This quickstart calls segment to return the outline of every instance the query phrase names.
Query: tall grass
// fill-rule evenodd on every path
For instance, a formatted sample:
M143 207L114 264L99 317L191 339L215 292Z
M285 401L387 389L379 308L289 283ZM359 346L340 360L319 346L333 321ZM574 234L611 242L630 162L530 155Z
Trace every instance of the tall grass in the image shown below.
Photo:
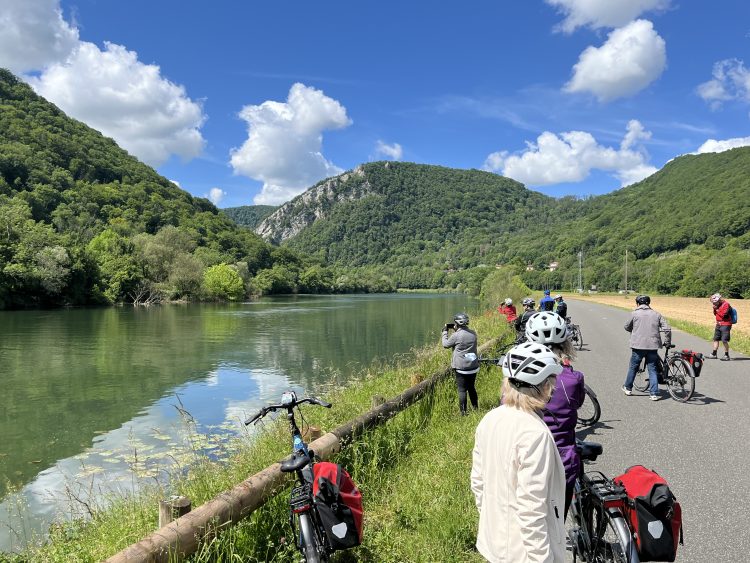
M482 368L477 380L481 408L467 417L459 417L455 385L451 379L440 383L432 394L348 446L334 459L348 469L363 492L365 507L365 540L360 548L337 555L337 561L481 561L473 549L478 517L468 485L474 429L484 412L499 404L500 370L494 366ZM91 519L55 526L46 544L19 555L21 561L78 562L100 561L156 530L158 499L174 493L188 496L196 507L288 454L291 440L284 420L268 424L253 437L244 438L229 463L217 463L201 458L186 475L173 478L168 488L146 487L138 496L115 498L107 509L95 511ZM444 369L449 363L450 352L435 344L397 359L396 364L380 373L365 372L344 389L326 395L335 406L330 410L311 407L302 410L307 422L327 431L369 410L374 396L394 397L408 387ZM239 524L228 528L203 545L190 560L198 562L290 561L296 557L288 523L288 489ZM482 341L505 333L507 325L495 313L471 319Z

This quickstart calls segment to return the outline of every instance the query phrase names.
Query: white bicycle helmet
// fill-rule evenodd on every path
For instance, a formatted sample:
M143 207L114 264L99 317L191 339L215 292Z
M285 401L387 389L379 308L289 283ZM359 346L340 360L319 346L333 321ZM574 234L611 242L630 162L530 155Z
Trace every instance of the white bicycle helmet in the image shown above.
M531 306L533 307L535 303L534 299L527 297L522 300L522 305L525 306Z
M551 312L538 312L528 318L525 331L527 340L541 344L548 345L555 343L563 343L567 338L567 327L563 318L558 314Z
M513 302L511 298L507 298L504 300L504 304L507 306L513 305L512 304Z
M721 295L722 294L716 293L710 297L710 301L715 304L719 302L720 301L722 297Z
M512 348L502 359L502 372L514 386L537 386L544 382L546 378L560 374L563 368L555 354L546 346L533 342L526 342Z

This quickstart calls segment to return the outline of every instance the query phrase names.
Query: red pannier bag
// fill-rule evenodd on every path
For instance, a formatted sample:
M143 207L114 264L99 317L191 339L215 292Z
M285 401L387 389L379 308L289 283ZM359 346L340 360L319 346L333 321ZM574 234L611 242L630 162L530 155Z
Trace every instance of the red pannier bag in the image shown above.
M662 561L671 562L675 561L678 545L683 543L681 506L674 496L665 480L655 472L639 464L627 469L624 474L614 478L614 482L624 487L627 495L627 499L624 512L636 539L636 546L641 562Z
M314 465L313 497L315 504L331 548L335 550L349 549L361 545L363 526L362 524L363 516L362 496L349 474L340 465L328 462L319 462Z
M695 352L691 350L687 349L683 349L682 354L683 358L692 366L694 373L695 377L699 377L702 368L703 362L704 357L702 353Z

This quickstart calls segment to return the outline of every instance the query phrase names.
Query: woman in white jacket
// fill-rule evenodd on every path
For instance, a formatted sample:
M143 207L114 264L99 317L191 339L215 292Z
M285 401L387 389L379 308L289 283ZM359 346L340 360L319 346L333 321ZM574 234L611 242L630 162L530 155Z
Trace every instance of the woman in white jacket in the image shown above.
M503 360L503 404L486 415L476 429L471 478L471 485L480 514L477 548L486 559L494 563L565 562L565 533L564 524L565 472L553 436L540 415L555 386L555 378L563 370L557 358L547 346L527 342L511 349Z

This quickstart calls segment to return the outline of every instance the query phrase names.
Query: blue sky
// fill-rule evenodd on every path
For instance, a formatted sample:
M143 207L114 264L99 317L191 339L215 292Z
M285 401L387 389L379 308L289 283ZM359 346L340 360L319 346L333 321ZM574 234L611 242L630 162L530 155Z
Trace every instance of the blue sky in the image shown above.
M750 144L750 59L750 4L737 0L692 1L662 0L539 0L444 2L268 2L149 0L0 0L0 64L28 81L34 89L69 114L114 138L119 144L194 195L209 197L221 207L283 203L319 180L367 161L389 159L488 170L517 179L531 188L553 196L603 194L649 175L678 154L709 152Z

